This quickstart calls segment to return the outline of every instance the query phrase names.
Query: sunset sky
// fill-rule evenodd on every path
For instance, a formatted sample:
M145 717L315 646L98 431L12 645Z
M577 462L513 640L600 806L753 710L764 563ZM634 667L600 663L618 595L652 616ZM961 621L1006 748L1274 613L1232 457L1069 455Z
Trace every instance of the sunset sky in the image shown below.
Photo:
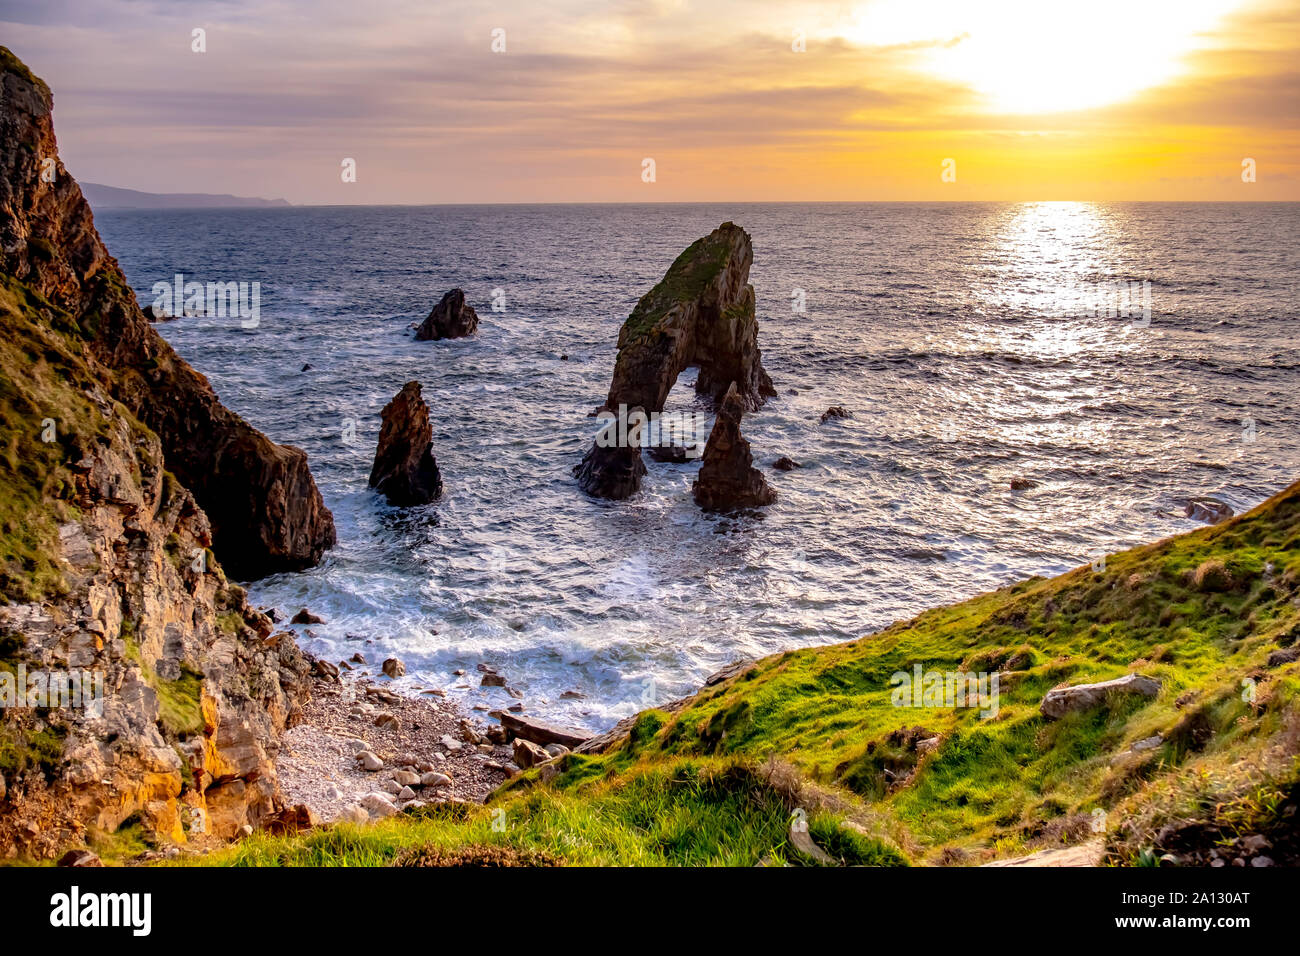
M1300 200L1300 3L1295 0L1095 0L1072 4L1026 0L883 0L785 3L724 0L550 0L546 3L415 0L42 0L0 0L0 40L52 85L61 157L81 180L158 192L219 192L284 198L296 203L384 203L574 201L1057 199ZM341 160L357 162L357 182L341 182ZM206 53L191 52L193 29L206 30ZM1241 181L1245 158L1256 160L1256 183ZM944 159L955 160L956 182L941 180ZM655 182L642 182L646 158L655 162ZM497 29L504 30L505 52L491 49Z

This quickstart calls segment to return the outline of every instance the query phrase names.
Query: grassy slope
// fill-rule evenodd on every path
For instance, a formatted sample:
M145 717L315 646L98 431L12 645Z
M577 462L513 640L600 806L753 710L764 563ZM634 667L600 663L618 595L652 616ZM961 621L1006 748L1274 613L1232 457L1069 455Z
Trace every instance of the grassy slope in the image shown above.
M814 837L845 862L975 861L1089 838L1094 809L1105 809L1112 862L1141 862L1154 829L1166 820L1216 818L1239 832L1268 827L1286 792L1294 792L1300 662L1268 668L1268 654L1295 642L1300 625L1300 484L1238 519L1113 556L1100 573L1084 567L1052 580L1034 579L917 617L851 643L776 655L697 697L677 713L645 711L628 741L608 755L562 757L558 774L544 784L533 770L500 789L489 806L359 828L344 826L295 837L258 837L209 859L213 863L384 864L408 847L501 847L541 852L568 863L704 863L753 865L765 857L805 863L786 843L786 823L793 807L809 807ZM889 677L917 663L934 670L1004 671L999 712L986 720L973 709L892 707ZM1118 700L1092 711L1048 722L1037 709L1051 687L1119 677L1129 671L1151 675L1163 684L1155 700ZM1127 753L1133 743L1159 733L1165 742L1141 753ZM930 753L918 754L914 741L939 734L942 743ZM500 808L507 827L493 831L492 813Z

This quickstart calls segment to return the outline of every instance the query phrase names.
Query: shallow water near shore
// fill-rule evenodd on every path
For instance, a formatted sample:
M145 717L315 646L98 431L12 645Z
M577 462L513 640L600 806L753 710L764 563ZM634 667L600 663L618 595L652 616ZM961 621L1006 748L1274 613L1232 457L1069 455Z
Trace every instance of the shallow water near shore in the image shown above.
M477 663L493 665L522 693L528 712L592 729L687 692L730 660L857 637L893 621L1030 575L1053 575L1110 552L1199 526L1181 515L1188 496L1214 495L1242 512L1295 479L1300 461L1300 345L1296 338L1297 204L723 204L635 206L330 207L251 210L101 212L95 222L145 306L157 281L260 281L260 326L249 331L235 318L185 318L159 325L160 332L212 382L222 400L275 440L303 447L338 526L339 543L318 568L252 583L250 600L291 613L303 605L326 619L302 643L331 659L401 657L410 687L441 687L470 706L512 703L501 689L478 689ZM648 463L644 492L629 502L591 501L570 476L598 427L588 415L606 397L620 323L684 247L729 218L751 232L763 361L781 395L745 418L744 431L781 499L760 517L703 516L689 495L697 464ZM383 405L411 378L423 383L446 493L436 504L401 511L366 489ZM1151 321L1061 314L1064 287L1115 281L1150 281ZM416 343L408 330L452 286L461 286L482 320L475 339ZM687 374L670 396L670 409L694 407ZM827 405L845 405L852 418L818 424ZM787 474L769 470L785 454L804 466ZM1038 483L1013 493L1013 477Z

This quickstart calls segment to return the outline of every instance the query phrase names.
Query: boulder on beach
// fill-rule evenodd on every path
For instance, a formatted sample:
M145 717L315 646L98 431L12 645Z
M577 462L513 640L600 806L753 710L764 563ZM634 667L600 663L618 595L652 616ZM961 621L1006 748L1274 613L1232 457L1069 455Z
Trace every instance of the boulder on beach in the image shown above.
M720 406L715 423L705 448L699 476L692 489L695 500L704 510L725 511L769 505L776 500L776 493L767 482L762 472L754 467L749 443L741 434L740 425L744 407L737 386L733 383Z
M413 381L405 384L401 390L383 410L381 431L376 454L368 484L385 495L390 504L401 506L423 504L438 498L442 492L441 475L432 452L432 429L427 405L422 398L420 383Z
M647 417L661 414L668 396L680 373L689 366L699 368L695 392L716 406L735 383L743 409L755 409L777 393L762 365L758 347L754 289L747 281L753 256L750 236L742 229L729 221L688 247L674 262L662 280L641 299L620 330L613 381L603 408L616 416L640 409ZM597 441L574 471L583 490L596 498L625 499L636 493L645 470L639 444Z
M422 323L416 328L415 340L426 341L465 337L473 335L477 331L478 317L474 309L466 304L463 289L455 288L446 293Z

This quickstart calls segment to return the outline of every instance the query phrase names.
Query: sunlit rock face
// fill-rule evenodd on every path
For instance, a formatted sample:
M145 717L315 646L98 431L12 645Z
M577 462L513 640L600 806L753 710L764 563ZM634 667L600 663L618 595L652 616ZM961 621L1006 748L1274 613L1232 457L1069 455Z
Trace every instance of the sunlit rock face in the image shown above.
M662 412L669 393L684 368L699 368L695 391L718 405L733 383L743 410L756 409L777 392L762 366L758 345L754 290L747 280L753 256L750 235L729 221L691 245L677 258L661 281L640 300L620 331L614 376L604 407L612 412L640 409L646 416ZM574 470L582 489L595 497L622 499L636 493L645 470L638 447L619 445L603 447L598 442Z

